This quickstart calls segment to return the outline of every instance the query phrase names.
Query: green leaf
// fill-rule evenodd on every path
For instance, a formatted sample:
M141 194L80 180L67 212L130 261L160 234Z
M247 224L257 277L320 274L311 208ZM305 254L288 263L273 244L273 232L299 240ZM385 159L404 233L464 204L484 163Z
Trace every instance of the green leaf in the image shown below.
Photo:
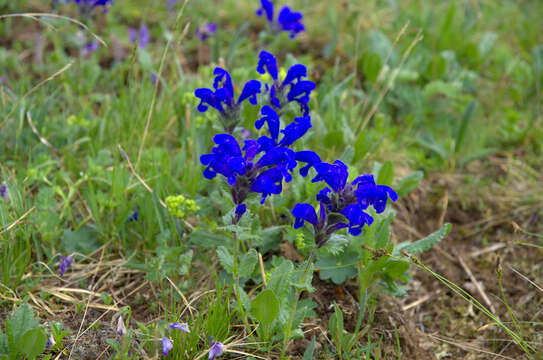
M196 245L200 246L205 249L216 248L222 245L226 245L230 243L230 238L223 234L213 234L204 230L194 230L190 235L190 242Z
M384 272L394 279L406 282L409 279L405 275L406 271L410 268L410 262L401 260L391 260L385 265Z
M9 351L8 340L6 335L0 332L0 357L4 356L3 355L7 356L9 355Z
M220 263L225 270L226 271L231 274L233 274L233 269L234 259L226 247L220 245L217 249L217 254L219 258Z
M84 254L88 254L93 252L101 246L97 238L97 232L93 229L87 226L83 226L77 230L73 231L69 229L64 230L64 233L61 240L61 245L65 252L70 253L76 252Z
M259 294L252 300L250 310L251 314L262 324L266 327L272 326L271 325L278 315L280 306L279 301L277 297L274 292L270 289L266 289Z
M379 171L377 178L377 184L382 185L391 186L394 175L394 171L392 163L390 161L386 161L382 166Z
M41 328L37 328L28 331L20 338L17 344L17 349L27 355L29 359L34 359L38 356L44 352L46 345L47 340L47 336L45 332Z
M257 253L255 249L251 249L250 251L242 256L241 255L238 274L241 277L248 277L253 273L255 266L256 265L258 261L258 257Z
M318 259L315 265L320 271L320 278L323 280L331 279L334 283L339 285L347 280L356 276L357 272L355 265L358 258L358 254L353 252L346 251L338 256L329 255L329 254L318 255Z
M7 334L9 339L11 336L14 345L27 331L35 329L39 327L39 323L34 317L33 312L30 306L25 303L20 306L14 313L9 320L5 321L7 326L9 322L10 330L11 334Z
M400 198L405 196L412 192L418 185L423 178L425 174L421 171L415 171L402 178L398 184L395 188L395 190Z
M329 323L329 329L332 336L336 341L336 344L340 344L342 337L344 329L344 320L343 315L341 310L335 302L334 305L334 313L330 316Z
M363 61L362 67L363 73L367 80L373 83L375 82L378 76L382 66L381 58L378 54L374 53L369 53L364 56Z
M446 223L437 231L422 239L416 241L412 243L405 242L398 244L394 250L393 255L396 256L400 255L400 249L407 253L411 255L418 254L426 251L430 249L441 241L450 231L452 227L450 223Z
M315 342L315 336L313 336L309 345L306 349L303 356L302 360L312 360L313 358Z
M339 234L335 233L330 236L330 238L323 247L322 250L330 254L331 255L336 256L342 253L347 245L349 244L349 237Z
M472 100L467 106L463 114L462 118L461 125L458 132L455 145L455 152L457 155L460 150L465 137L465 134L467 130L469 123L473 116L475 112L477 105L476 100Z

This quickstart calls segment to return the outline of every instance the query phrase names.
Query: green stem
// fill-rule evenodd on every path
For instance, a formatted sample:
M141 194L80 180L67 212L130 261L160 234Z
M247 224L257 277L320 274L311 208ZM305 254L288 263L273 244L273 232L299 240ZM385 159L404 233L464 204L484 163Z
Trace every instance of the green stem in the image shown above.
M248 325L248 321L246 315L244 311L239 289L238 261L239 242L237 232L233 231L232 233L233 239L233 267L234 289L241 317L245 324Z
M294 301L288 323L285 327L284 333L285 333L284 337L282 350L280 359L284 359L289 341L291 332L292 325L295 315L300 294L301 294L301 290L297 289L296 288ZM304 282L315 254L315 249L313 248L307 260L305 269L302 276L300 280L300 284L303 284Z

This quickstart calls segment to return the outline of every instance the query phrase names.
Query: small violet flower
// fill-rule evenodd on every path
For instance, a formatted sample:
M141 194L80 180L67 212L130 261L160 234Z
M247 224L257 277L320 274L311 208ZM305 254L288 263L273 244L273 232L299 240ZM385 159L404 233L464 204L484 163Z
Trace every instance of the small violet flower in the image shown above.
M1 197L6 200L10 199L9 198L9 194L7 185L4 181L1 185L0 183L0 197Z
M228 133L232 133L239 121L239 111L242 102L248 99L252 105L257 105L257 99L256 95L261 92L261 85L259 81L255 80L251 80L246 83L237 101L234 98L234 89L230 75L227 71L218 67L214 71L215 78L213 85L213 90L208 88L199 88L195 90L195 96L201 100L198 106L198 112L206 112L210 106L219 111L224 128Z
M134 210L131 214L129 218L128 217L127 222L135 222L139 220L139 212L140 208L139 205L137 205Z
M214 342L209 352L208 360L213 360L215 359L224 353L225 348L223 344L220 342Z
M299 12L294 12L287 6L283 6L280 11L276 23L274 20L274 3L270 0L261 0L261 7L255 12L259 16L265 15L270 26L272 33L277 33L280 31L285 31L290 32L290 38L294 38L299 33L304 31L305 27L302 23L303 14Z
M63 276L66 271L73 261L73 255L66 256L66 257L61 255L59 258L59 264L60 272L60 276Z
M56 345L56 342L54 337L53 334L49 334L48 338L47 339L46 346L46 350L49 350Z
M167 337L163 337L162 340L162 351L164 356L166 356L171 349L173 349L173 344L171 340Z
M99 48L99 43L96 41L91 41L84 43L81 49L81 55L82 57L86 57L92 53L93 52L97 51Z
M118 317L117 324L117 333L122 336L124 336L126 333L126 329L125 324L123 319L123 315L122 314Z
M139 29L139 30L131 28L128 29L129 35L129 39L131 43L137 43L138 48L142 49L142 50L146 49L147 46L150 41L150 36L149 31L147 26L143 25L141 25Z
M257 72L261 74L268 73L273 80L272 85L265 84L266 91L269 95L269 101L272 106L277 109L282 108L285 104L293 101L298 103L304 116L308 115L309 111L308 104L310 100L310 95L317 85L313 81L305 80L301 79L307 77L307 70L305 66L301 64L293 65L288 71L284 80L280 82L277 62L275 56L269 52L262 50L259 55L259 61L257 67Z
M170 328L182 331L188 333L190 333L190 330L187 323L183 323L175 322L169 325Z
M197 28L195 34L196 38L200 39L201 41L205 41L213 35L214 35L217 29L217 24L215 23L209 23L205 25Z
M169 0L166 2L166 6L167 10L172 10L172 8L176 5L178 0Z

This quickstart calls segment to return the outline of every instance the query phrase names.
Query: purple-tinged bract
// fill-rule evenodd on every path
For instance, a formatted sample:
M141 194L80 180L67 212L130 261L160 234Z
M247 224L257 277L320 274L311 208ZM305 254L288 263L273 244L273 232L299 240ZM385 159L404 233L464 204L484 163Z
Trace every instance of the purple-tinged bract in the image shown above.
M220 342L214 342L209 352L208 359L209 360L213 360L224 353L225 349L224 345Z
M165 357L169 352L169 351L173 349L173 344L171 340L167 337L163 337L162 340L162 352Z

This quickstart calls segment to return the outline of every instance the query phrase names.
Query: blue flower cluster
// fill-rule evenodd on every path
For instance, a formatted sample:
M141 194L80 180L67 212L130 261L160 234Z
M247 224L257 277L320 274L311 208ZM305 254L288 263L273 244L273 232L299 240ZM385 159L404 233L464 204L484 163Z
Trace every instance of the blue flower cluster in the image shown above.
M274 3L270 0L261 0L261 7L255 12L259 16L266 16L272 32L286 31L290 33L290 38L294 38L299 33L304 31L305 27L302 23L303 14L299 12L294 12L287 6L283 6L280 11L276 22L274 19Z
M201 101L197 109L203 113L210 106L219 111L226 133L215 135L212 152L201 156L200 162L207 167L202 174L210 180L219 174L225 177L230 186L232 199L236 206L234 223L238 222L246 211L245 201L251 193L261 193L261 203L265 202L267 196L282 193L284 182L289 183L299 163L306 164L299 168L300 175L305 178L313 167L317 174L311 181L324 182L328 185L317 194L316 200L320 202L319 217L313 205L299 202L291 212L295 219L294 228L301 228L306 221L313 225L317 247L323 246L334 232L347 227L352 236L360 235L364 226L372 224L373 218L366 211L371 205L378 214L385 210L388 200L396 201L398 196L391 187L376 184L373 175L361 175L348 184L348 167L338 160L331 164L322 161L318 154L309 150L296 151L291 148L296 141L304 136L312 126L309 111L310 94L316 87L314 82L304 79L308 76L306 66L299 64L293 65L285 74L284 79L280 79L276 57L267 51L261 51L256 72L269 75L273 82L264 86L265 90L261 92L261 83L255 80L247 81L239 98L235 102L232 82L227 70L216 68L213 89L197 89L195 94ZM260 109L260 118L255 121L255 128L261 130L266 124L268 132L257 139L244 137L243 147L232 134L240 121L240 104L247 99L256 106L260 97L264 103ZM301 115L282 128L281 119L285 105L291 102L299 104Z
M251 193L261 194L261 203L264 203L267 196L281 193L283 189L283 182L291 182L292 174L300 161L308 164L299 171L306 174L317 155L311 155L306 151L295 151L291 149L297 140L304 136L311 127L308 104L311 91L316 87L313 82L300 79L308 75L305 66L298 64L290 68L283 83L279 83L276 59L270 52L261 51L257 69L261 73L268 72L274 81L272 85L266 85L266 90L270 95L268 104L262 106L260 110L260 118L256 120L255 126L259 131L267 123L268 133L256 139L246 138L241 146L233 135L235 128L240 122L240 105L247 98L252 105L257 105L258 99L257 94L261 94L261 83L256 80L251 80L246 83L238 100L234 100L234 91L230 75L224 69L216 68L213 89L196 89L195 96L201 100L197 110L205 113L210 105L220 113L225 133L216 135L213 140L215 144L211 153L200 156L200 162L207 167L202 174L210 180L219 174L225 177L231 188L231 195L236 208L236 223L246 211L245 201ZM280 99L287 101L296 101L302 105L302 115L281 129L280 110L283 104Z
M317 173L312 182L324 181L328 186L321 190L316 196L316 200L320 202L319 217L311 204L299 203L293 208L292 213L296 219L293 227L298 228L303 226L305 221L313 225L317 247L324 245L332 233L343 228L348 228L349 233L354 236L360 235L364 226L373 224L373 219L366 211L371 205L377 213L381 213L385 210L388 199L396 201L398 196L394 190L388 186L376 184L373 175L362 175L355 178L351 183L347 183L348 175L348 167L342 162L337 160L332 164L321 162L313 165Z

